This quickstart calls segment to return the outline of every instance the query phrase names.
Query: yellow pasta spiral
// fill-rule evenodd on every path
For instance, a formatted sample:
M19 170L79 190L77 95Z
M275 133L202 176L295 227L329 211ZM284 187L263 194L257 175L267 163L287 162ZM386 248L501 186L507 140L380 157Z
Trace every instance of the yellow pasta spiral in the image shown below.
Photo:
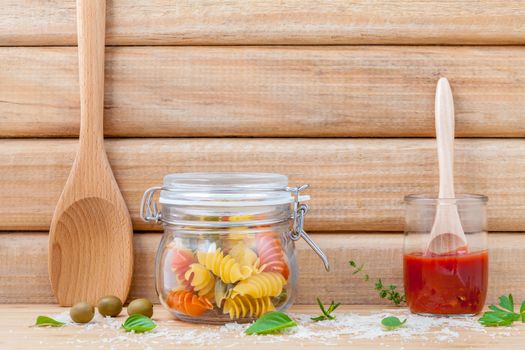
M229 252L230 255L237 260L240 264L245 265L253 265L257 259L257 254L253 250L246 246L245 242L238 242L233 246Z
M186 280L190 282L191 285L198 294L200 296L205 296L210 299L214 297L215 282L215 278L211 272L206 269L202 264L194 263L188 266L189 267L184 276Z
M274 310L275 308L270 299L270 297L257 298L253 298L249 296L236 296L238 297L226 299L223 308L223 314L229 314L231 319L236 319L246 317L259 317L267 312Z
M245 266L241 266L234 258L227 254L225 255L220 248L216 248L215 244L212 244L207 252L198 251L197 256L199 263L203 265L217 276L225 283L233 283L246 278L252 274L252 268Z
M254 275L238 283L233 289L232 297L234 298L236 295L245 296L250 296L254 298L258 298L272 296L278 296L282 291L283 287L286 283L286 281L282 275L278 272L263 272L259 274Z
M239 242L231 248L230 252L229 250L229 255L233 257L241 266L243 268L247 271L249 270L245 267L249 267L252 275L259 274L265 267L260 265L260 260L257 255L253 250L246 246L245 242Z

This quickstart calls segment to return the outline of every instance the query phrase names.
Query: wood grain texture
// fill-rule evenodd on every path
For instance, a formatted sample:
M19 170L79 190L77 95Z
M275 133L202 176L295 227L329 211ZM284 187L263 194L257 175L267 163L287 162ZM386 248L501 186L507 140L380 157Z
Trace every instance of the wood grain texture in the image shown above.
M306 229L317 231L337 230L346 231L402 231L404 227L403 197L415 193L437 193L437 157L434 140L428 139L141 139L106 140L109 160L132 217L134 228L140 230L161 229L142 222L138 217L138 206L144 190L148 187L161 184L163 176L171 172L220 171L234 171L276 172L288 175L292 185L307 183L311 184L311 210L306 219ZM76 140L0 140L0 230L48 230L53 210L72 163L77 145ZM525 231L525 189L523 178L525 171L525 139L464 139L456 141L455 168L456 193L479 193L489 196L488 211L489 229L493 231Z
M404 337L395 332L386 333L380 331L381 314L407 315L409 319L406 327L417 326L418 319L411 318L409 312L404 309L374 305L341 305L334 314L340 317L372 316L360 319L370 325L367 336L378 333L380 337L370 339L366 336L358 337L363 334L363 324L336 324L343 334L336 336L331 332L333 328L322 323L306 324L310 337L302 337L300 332L285 333L281 335L260 337L240 335L240 329L236 327L225 327L209 325L198 325L176 320L160 305L155 306L153 318L159 327L152 334L140 335L125 335L121 330L115 329L114 325L125 321L126 317L124 312L110 326L98 320L85 326L71 325L58 328L27 327L35 322L35 315L55 315L65 313L67 309L52 305L23 305L0 305L0 311L3 316L0 320L0 346L5 349L14 350L39 349L44 350L59 350L75 348L81 350L99 349L104 350L120 349L139 350L150 348L158 350L171 350L175 347L182 350L193 350L209 348L240 350L249 349L260 350L298 348L307 350L320 349L341 349L376 350L381 348L392 349L417 350L424 349L432 350L493 349L503 349L514 350L521 349L525 340L525 325L516 321L512 327L500 328L473 329L474 319L469 327L464 327L453 324L449 326L437 326L428 331L415 334L413 329L403 333L413 335ZM290 310L292 317L303 315L318 316L319 310L318 305L295 305ZM376 319L378 324L372 325ZM425 319L425 323L433 321Z
M525 44L525 8L520 0L457 1L453 0L422 0L378 1L361 0L355 1L335 0L256 0L247 2L242 0L217 1L211 0L113 0L108 3L108 23L107 40L110 45L153 45L310 44ZM74 0L3 0L0 27L0 45L74 45L76 40L75 29Z
M122 299L126 299L130 288L133 269L132 225L130 215L109 164L104 146L103 120L104 102L105 0L77 0L79 47L79 70L81 113L80 145L73 166L54 212L50 228L48 267L51 284L60 306L71 306L80 300L94 304L102 297L110 293Z
M393 283L402 287L402 256L403 234L379 234L371 233L337 234L321 233L312 235L329 257L333 269L329 272L325 271L321 261L304 241L299 241L296 247L299 270L297 304L312 304L318 295L347 304L375 304L384 303L373 289L372 282L366 282L362 279L351 274L348 265L348 259L364 263L371 278L382 278L385 283ZM54 303L55 299L51 291L46 267L48 234L44 233L0 233L0 303ZM509 234L489 234L490 262L488 302L495 302L498 296L511 291L517 301L525 298L525 280L521 265L515 262L525 260L525 235L521 233ZM135 265L132 286L129 298L146 297L157 301L154 283L154 261L161 234L134 234Z
M434 88L439 76L445 76L450 79L455 99L457 137L525 137L524 113L525 103L525 47L355 47L132 47L108 48L106 56L105 136L128 137L182 136L359 137L434 136ZM75 48L0 48L0 132L0 137L32 137L77 136L79 128L77 53Z

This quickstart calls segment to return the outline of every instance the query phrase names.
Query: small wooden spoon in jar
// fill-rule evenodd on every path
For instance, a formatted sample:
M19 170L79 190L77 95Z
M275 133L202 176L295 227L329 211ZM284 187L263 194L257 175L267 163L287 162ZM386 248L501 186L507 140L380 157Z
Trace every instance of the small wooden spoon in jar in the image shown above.
M440 78L437 84L435 100L435 116L436 134L439 168L439 196L434 221L426 251L426 255L437 255L463 253L468 251L467 240L461 223L455 198L453 170L454 154L454 107L452 94L448 80L445 78Z

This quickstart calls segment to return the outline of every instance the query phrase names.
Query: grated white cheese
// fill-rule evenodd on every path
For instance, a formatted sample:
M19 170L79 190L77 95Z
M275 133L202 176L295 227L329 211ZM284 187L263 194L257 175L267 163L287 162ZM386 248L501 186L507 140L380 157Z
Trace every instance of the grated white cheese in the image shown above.
M244 332L246 324L230 323L222 326L188 325L173 320L157 321L157 328L150 332L139 334L125 332L121 327L124 318L105 318L98 314L89 324L81 325L72 322L67 311L52 317L74 329L74 336L64 342L77 349L120 349L125 348L152 349L177 345L211 346L215 347L220 343L222 348L235 347L246 343L248 337L251 344L292 342L296 345L302 346L301 341L320 344L327 346L365 340L396 339L401 342L412 340L450 343L460 337L460 329L483 334L487 333L492 338L500 336L509 336L518 329L507 328L503 331L495 330L488 331L473 318L439 318L425 317L411 314L405 309L395 309L372 314L336 313L337 320L314 322L310 320L311 315L301 314L290 314L298 323L297 327L284 330L281 334L259 336L253 335L247 336ZM393 315L408 320L404 327L389 331L383 329L380 323L381 319ZM382 343L375 343L386 348L391 345ZM92 337L97 334L97 338Z

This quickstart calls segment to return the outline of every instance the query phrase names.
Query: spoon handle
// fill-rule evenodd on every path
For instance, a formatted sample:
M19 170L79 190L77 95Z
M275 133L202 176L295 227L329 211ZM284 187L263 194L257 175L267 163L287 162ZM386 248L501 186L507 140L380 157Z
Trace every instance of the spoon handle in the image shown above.
M77 0L77 19L78 41L79 71L80 99L81 120L80 137L80 144L88 149L103 149L103 119L104 97L104 67L105 33L106 0Z
M440 78L437 84L435 99L435 116L436 134L439 168L439 198L455 198L453 170L454 163L454 108L452 92L447 78Z

